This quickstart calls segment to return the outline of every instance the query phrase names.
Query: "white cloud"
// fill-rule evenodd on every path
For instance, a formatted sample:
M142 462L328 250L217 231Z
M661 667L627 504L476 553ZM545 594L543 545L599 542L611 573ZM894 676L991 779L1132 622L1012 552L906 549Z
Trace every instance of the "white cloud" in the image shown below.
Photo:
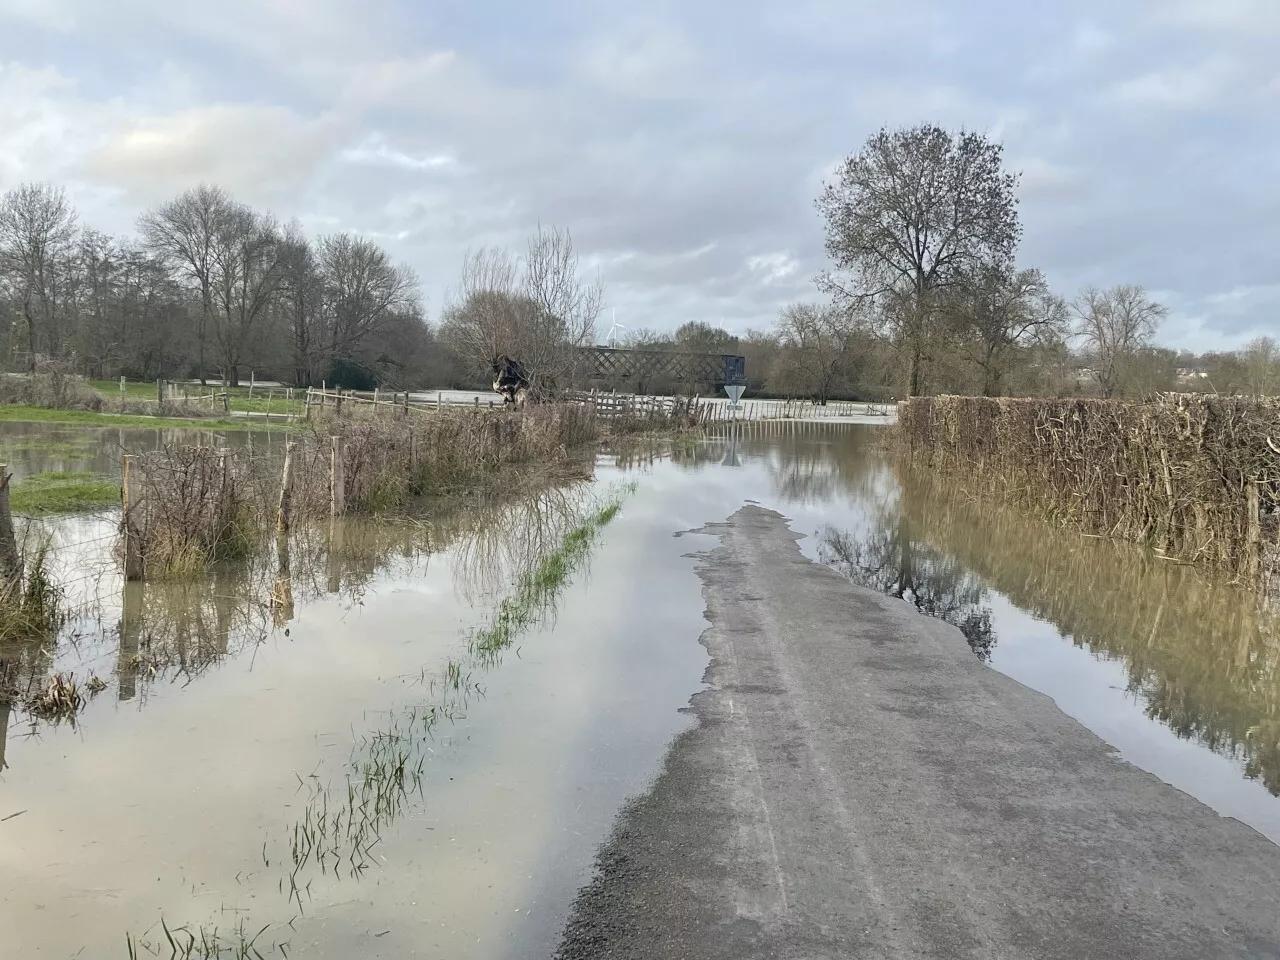
M0 24L7 19L11 19L58 31L69 31L75 26L76 18L73 1L65 0L0 0Z
M687 35L672 24L649 23L632 25L622 30L594 38L587 43L579 59L579 71L588 82L624 96L640 98L658 98L684 95L695 92L697 54Z
M1228 59L1216 57L1188 67L1171 67L1146 73L1120 83L1114 88L1114 95L1120 101L1139 106L1154 106L1172 109L1197 109L1212 106L1225 98L1239 82L1241 70L1236 63Z
M199 182L214 182L249 200L263 200L280 190L289 191L305 185L311 172L331 157L334 146L344 132L342 122L331 114L309 119L282 107L249 105L215 104L164 115L137 118L112 136L88 158L87 169L110 184L124 188L143 202L151 202Z
M421 156L416 156L393 147L382 135L374 133L354 146L343 149L339 155L340 159L348 163L395 167L410 170L436 170L456 166L457 158L447 153L430 154Z
M754 273L759 275L765 284L772 284L795 276L801 269L801 263L787 251L780 251L752 256L746 259L747 268Z

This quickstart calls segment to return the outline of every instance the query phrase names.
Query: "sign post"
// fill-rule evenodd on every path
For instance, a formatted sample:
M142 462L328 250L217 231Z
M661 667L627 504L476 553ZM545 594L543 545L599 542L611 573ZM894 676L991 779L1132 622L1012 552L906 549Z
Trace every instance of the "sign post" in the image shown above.
M745 390L745 385L741 384L725 384L724 389L730 400L729 408L736 412L740 407L740 400Z

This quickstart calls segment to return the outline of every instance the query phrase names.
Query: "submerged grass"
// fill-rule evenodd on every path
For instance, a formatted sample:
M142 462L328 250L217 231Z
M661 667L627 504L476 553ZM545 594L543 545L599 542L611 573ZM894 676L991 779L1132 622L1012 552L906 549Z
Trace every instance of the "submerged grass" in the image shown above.
M519 635L538 622L574 572L588 555L598 533L613 520L621 508L621 500L613 500L599 508L566 534L560 544L534 568L521 575L512 594L502 600L492 620L472 634L469 645L470 652L486 664L512 645ZM628 486L627 492L633 491L635 486Z
M42 515L86 512L119 504L120 498L120 485L118 480L95 473L74 471L50 471L33 475L14 485L11 492L11 506L16 513Z

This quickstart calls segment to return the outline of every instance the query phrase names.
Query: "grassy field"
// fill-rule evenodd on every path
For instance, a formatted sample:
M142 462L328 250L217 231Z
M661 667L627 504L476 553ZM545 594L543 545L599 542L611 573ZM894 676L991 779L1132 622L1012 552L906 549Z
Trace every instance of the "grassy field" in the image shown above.
M15 513L30 515L43 515L65 513L80 513L119 504L120 498L120 481L94 473L67 471L55 471L35 474L13 486L10 493L11 507Z
M230 407L233 412L241 412L283 414L287 413L302 414L304 405L302 397L306 390L294 390L294 401L286 400L284 388L256 386L250 399L248 386L231 387L211 386L203 387L198 384L184 384L176 385L179 397L184 389L189 395L194 396L225 392L229 394ZM138 400L155 400L157 393L156 382L126 381L125 387L128 398ZM119 380L90 380L90 384L109 401L120 398ZM221 401L212 402L216 410Z
M182 418L98 413L82 410L57 409L17 404L0 404L0 421L54 423L110 427L128 426L151 427L183 427L216 431L279 430L294 426L277 420L269 424L263 420Z

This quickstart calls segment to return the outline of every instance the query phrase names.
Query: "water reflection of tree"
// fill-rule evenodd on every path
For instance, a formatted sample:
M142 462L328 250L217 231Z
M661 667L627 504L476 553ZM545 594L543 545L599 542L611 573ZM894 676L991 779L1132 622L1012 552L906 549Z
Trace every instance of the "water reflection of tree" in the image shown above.
M454 573L460 594L470 602L502 588L536 562L567 530L589 488L581 483L562 486L531 485L514 488L507 499L441 501L428 514L416 519L349 519L295 528L288 540L267 545L237 563L219 565L204 575L181 580L125 584L119 625L118 686L120 700L139 698L149 684L161 680L188 682L227 658L245 654L292 619L295 607L329 596L349 605L359 604L378 581L419 575L433 556L454 550Z
M911 603L920 612L957 626L980 661L989 661L997 640L989 607L983 606L988 594L981 580L956 560L914 540L902 516L881 515L881 521L870 534L861 536L829 527L822 532L819 548L820 559L860 585Z
M468 513L455 536L457 542L453 566L455 584L460 596L471 603L502 593L520 576L534 569L541 561L581 519L584 504L591 492L588 484L576 484L543 489L517 501L496 504Z
M1176 735L1242 761L1247 776L1260 780L1274 794L1280 795L1280 618L1249 592L1133 546L1072 533L1011 511L958 496L927 474L901 467L898 471L910 519L919 538L963 564L1022 609L1053 625L1076 645L1125 665L1129 691L1144 703L1146 715L1168 726Z

